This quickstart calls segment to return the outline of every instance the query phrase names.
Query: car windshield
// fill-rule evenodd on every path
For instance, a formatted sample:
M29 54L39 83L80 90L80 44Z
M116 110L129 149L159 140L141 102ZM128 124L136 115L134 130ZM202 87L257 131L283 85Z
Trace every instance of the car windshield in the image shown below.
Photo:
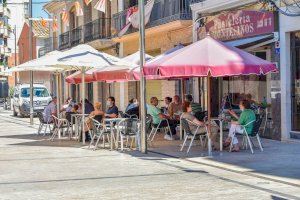
M42 87L38 88L35 87L34 90L34 96L37 97L48 97L49 95L48 91L47 89ZM30 88L22 88L21 91L21 97L30 97Z

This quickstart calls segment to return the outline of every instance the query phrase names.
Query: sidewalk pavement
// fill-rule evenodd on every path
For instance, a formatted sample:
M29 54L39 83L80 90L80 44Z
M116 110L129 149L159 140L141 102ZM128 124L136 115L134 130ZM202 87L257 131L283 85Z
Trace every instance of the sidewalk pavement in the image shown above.
M265 152L255 151L254 156L248 152L234 153L215 153L212 158L204 157L205 152L198 150L198 146L193 147L193 154L188 157L182 153L178 153L178 145L168 149L154 148L147 155L134 151L127 151L123 152L104 150L91 151L77 142L66 140L50 142L47 137L36 136L37 126L28 125L29 118L12 118L11 113L0 111L0 200L23 199L110 199L300 199L299 166L299 144L282 143L268 140L264 140Z

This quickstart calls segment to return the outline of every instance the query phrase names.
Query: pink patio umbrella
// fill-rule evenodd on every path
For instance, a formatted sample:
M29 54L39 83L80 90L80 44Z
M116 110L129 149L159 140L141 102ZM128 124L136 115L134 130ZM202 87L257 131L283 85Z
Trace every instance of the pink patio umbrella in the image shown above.
M82 80L82 75L81 71L78 71L74 72L74 73L70 75L65 78L66 82L70 84L80 84L82 82L81 78ZM97 70L99 70L94 68L95 69L91 69L85 72L85 81L86 83L90 83L96 81L93 75L93 72Z
M114 82L122 82L135 81L139 81L140 79L140 71L139 67L135 66L131 67L133 68L126 68L114 67L110 67L105 69L97 70L93 72L94 79L97 81L105 82L109 83Z
M182 77L202 77L210 75L213 77L232 76L256 74L258 75L276 71L277 69L275 65L270 62L257 57L245 51L228 45L209 36L201 40L167 55L149 62L145 64L143 71L145 76L160 75L158 76L167 78Z
M254 74L259 75L277 71L276 66L270 62L257 57L249 53L234 47L228 45L209 36L201 40L162 57L149 62L144 66L143 71L146 78L149 76L152 77L156 76L167 79L172 78L197 77L207 77L208 97L208 117L209 123L211 118L211 90L211 84L210 77L236 76L241 75L249 75ZM211 145L209 144L209 150L208 152L211 156ZM210 125L209 127L209 133L210 131Z

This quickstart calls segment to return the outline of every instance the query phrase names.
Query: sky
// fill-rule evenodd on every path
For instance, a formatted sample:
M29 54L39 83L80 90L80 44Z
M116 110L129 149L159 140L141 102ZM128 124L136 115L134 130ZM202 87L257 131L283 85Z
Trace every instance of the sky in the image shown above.
M51 1L49 0L32 0L33 4L32 10L33 12L33 17L39 17L48 18L48 14L43 10L43 6L45 3Z

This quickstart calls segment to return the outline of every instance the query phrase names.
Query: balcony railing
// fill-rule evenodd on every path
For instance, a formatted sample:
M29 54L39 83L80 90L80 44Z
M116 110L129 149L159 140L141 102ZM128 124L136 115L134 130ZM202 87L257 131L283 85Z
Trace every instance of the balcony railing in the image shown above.
M71 46L75 46L81 43L82 37L82 27L80 27L82 26L78 27L74 29L71 31L71 35L70 40Z
M87 42L98 39L103 39L112 37L111 36L111 19L109 18L99 18L99 19L92 21L84 25L84 41Z
M165 24L173 21L182 20L191 20L192 18L192 13L190 8L190 4L192 0L155 0L155 1L148 24L147 23L146 28L148 28ZM114 27L118 33L126 24L126 17L128 9L113 15ZM126 34L133 33L131 32L135 32L138 30L131 27L130 27Z
M59 36L59 48L60 50L75 46L83 42L88 42L99 39L107 39L111 38L111 19L109 18L100 18L98 19L90 22L85 24L85 25L78 27L70 31L63 33Z
M68 31L59 35L59 48L60 50L68 48L70 45L70 32Z
M51 37L44 40L44 46L40 48L39 47L38 53L38 57L44 56L46 54L54 50L56 48L53 45L53 37Z

